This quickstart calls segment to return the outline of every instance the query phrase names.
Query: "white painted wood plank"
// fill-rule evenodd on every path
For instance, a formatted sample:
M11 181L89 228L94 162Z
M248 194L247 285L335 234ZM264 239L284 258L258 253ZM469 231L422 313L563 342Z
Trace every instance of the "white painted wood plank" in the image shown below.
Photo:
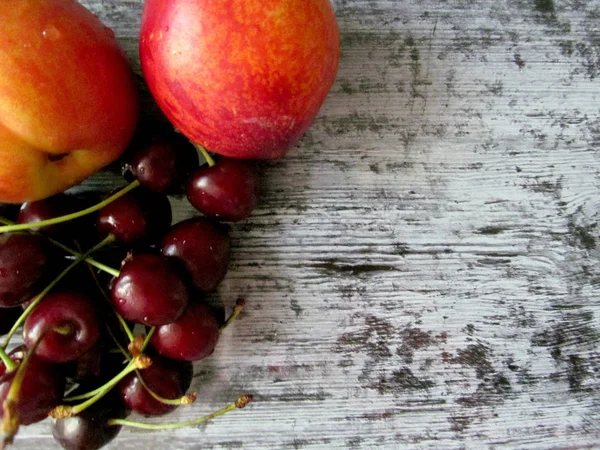
M219 294L230 306L239 295L248 299L247 312L224 336L213 357L197 365L198 403L169 415L169 420L189 419L220 407L244 392L254 393L257 401L248 408L198 428L162 433L123 431L110 449L411 448L514 448L527 449L600 447L599 351L600 264L597 244L600 197L600 2L596 0L375 1L337 0L335 4L342 33L343 54L338 79L317 120L297 149L282 160L265 164L262 204L250 220L234 227L234 261ZM137 71L137 37L142 1L91 0L84 2L115 31ZM24 429L15 448L52 448L46 423ZM176 219L192 214L184 199L174 199ZM86 185L108 189L115 177L100 175Z

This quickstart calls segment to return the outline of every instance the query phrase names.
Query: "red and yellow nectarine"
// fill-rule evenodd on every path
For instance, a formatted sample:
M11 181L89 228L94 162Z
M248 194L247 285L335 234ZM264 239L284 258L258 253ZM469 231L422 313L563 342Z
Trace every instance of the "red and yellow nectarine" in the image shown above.
M140 41L140 56L145 79L158 104L172 123L192 141L220 154L241 158L275 158L283 155L301 138L315 117L335 79L340 53L339 32L335 15L329 0L146 0L142 18Z
M138 105L134 74L112 31L103 25L97 17L74 0L1 0L0 5L0 116L0 202L20 202L40 199L62 191L78 183L99 169L118 158L132 137L138 117Z

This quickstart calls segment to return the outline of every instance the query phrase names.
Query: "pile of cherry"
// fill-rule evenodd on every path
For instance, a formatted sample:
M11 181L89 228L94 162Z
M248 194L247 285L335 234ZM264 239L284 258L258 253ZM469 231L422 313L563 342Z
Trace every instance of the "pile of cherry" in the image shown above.
M126 420L131 410L147 416L162 415L195 400L195 393L187 393L193 379L193 363L213 353L221 331L238 316L244 302L238 301L227 319L224 307L209 300L227 272L230 254L230 234L225 223L247 219L257 202L259 174L252 162L221 157L215 160L202 148L193 146L173 131L135 139L122 164L127 185L104 199L66 193L11 208L6 204L0 228L0 330L3 336L0 348L0 389L2 448L11 442L20 425L28 425L52 416L53 437L66 449L98 449L113 439L124 425L155 430L193 425L247 404L252 398L245 394L224 409L190 422L155 425ZM184 190L190 204L201 213L173 225L169 195ZM21 330L24 344L10 348L11 338ZM198 151L205 159L199 164Z

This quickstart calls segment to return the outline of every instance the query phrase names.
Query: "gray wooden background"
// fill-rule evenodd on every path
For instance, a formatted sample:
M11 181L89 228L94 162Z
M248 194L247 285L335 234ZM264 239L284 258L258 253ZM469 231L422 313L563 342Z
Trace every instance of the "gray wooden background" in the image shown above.
M256 403L206 425L174 432L123 431L110 449L600 449L600 243L600 0L411 0L383 1L335 0L342 38L342 56L338 79L324 107L303 141L285 158L265 165L261 206L249 221L234 227L234 260L220 293L227 306L243 295L248 307L241 319L225 332L214 356L196 365L197 403L166 416L169 421L189 419L222 407L243 393L255 394ZM83 2L115 31L138 73L137 37L143 0L88 0ZM15 448L55 448L47 422L23 430ZM194 214L182 199L173 200L178 220ZM110 176L99 175L87 185L105 187L112 183Z

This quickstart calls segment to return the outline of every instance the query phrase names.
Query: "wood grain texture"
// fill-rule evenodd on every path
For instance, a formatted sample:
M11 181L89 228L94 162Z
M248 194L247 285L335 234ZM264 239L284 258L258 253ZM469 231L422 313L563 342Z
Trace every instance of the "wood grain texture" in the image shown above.
M150 433L125 430L109 448L118 449L482 449L569 449L600 448L600 249L598 239L600 209L600 0L367 1L335 0L342 37L342 58L337 82L312 128L294 151L281 160L265 164L261 206L248 221L233 228L235 247L231 270L218 292L229 307L239 295L247 298L247 311L224 335L214 356L196 365L197 404L167 415L169 421L188 419L218 409L247 391L257 398L248 408L199 427L173 432ZM138 73L137 40L142 0L90 0L83 2L114 29ZM14 448L55 448L46 422L23 430ZM114 175L102 174L85 184L85 188L108 188L116 182ZM176 220L194 215L183 199L173 199ZM145 98L146 111L153 111L151 99Z

